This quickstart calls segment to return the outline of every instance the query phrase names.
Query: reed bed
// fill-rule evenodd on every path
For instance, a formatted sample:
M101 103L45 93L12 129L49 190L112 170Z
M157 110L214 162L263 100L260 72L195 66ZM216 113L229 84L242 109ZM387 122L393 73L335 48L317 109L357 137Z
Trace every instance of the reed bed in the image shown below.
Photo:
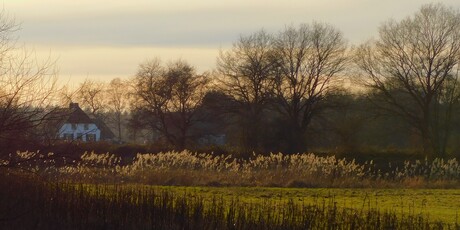
M434 188L460 188L460 165L457 159L443 159L407 161L400 165L389 163L383 167L377 165L372 161L359 164L354 160L340 159L333 156L323 157L310 153L303 154L285 155L281 153L266 155L253 155L250 159L235 158L231 156L217 155L185 151L177 152L172 151L163 153L149 154L138 154L132 159L124 159L111 153L99 154L92 152L86 152L76 159L57 158L51 153L45 155L31 152L19 152L2 161L0 165L19 167L36 173L48 178L72 180L77 182L100 183L137 183L157 185L212 186L259 186L282 187L379 187Z

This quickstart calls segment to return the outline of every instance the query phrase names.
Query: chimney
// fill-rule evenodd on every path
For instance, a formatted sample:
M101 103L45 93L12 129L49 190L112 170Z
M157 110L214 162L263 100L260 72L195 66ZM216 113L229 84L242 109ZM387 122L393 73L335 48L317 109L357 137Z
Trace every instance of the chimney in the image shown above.
M77 103L70 103L69 107L70 109L74 109L79 108L79 104Z

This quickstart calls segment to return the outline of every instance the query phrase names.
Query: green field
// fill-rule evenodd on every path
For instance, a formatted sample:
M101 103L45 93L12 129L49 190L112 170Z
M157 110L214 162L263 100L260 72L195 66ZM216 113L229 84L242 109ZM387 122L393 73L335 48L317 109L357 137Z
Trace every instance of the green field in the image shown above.
M4 189L0 190L0 223L7 229L188 229L345 229L459 229L458 213L460 208L460 189L378 189L334 188L295 188L247 187L159 186L139 184L119 184L60 182L45 182L18 175L4 175L0 183Z
M388 210L397 212L403 214L420 214L427 215L433 221L441 221L447 223L458 223L460 216L460 189L350 189L308 188L304 189L288 188L237 187L159 187L153 186L151 188L170 191L176 193L186 193L192 196L202 196L209 200L213 197L222 197L225 199L232 199L236 197L242 202L253 203L261 203L268 200L286 202L290 200L307 204L311 204L335 201L338 207L352 208L360 210L363 209L375 208L383 211Z

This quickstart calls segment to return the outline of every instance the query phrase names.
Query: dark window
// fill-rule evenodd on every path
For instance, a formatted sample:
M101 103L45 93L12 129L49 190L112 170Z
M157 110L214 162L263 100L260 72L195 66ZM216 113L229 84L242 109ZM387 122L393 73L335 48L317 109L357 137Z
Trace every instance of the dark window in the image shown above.
M77 128L77 124L72 124L72 130L76 130Z
M85 139L89 142L92 141L96 141L96 134L87 134L86 137L88 139Z
M67 133L63 134L63 139L68 141L72 141L73 139L73 134L71 133Z
M77 140L83 140L83 133L77 133L76 141Z
M89 128L89 124L84 124L84 130L88 130Z

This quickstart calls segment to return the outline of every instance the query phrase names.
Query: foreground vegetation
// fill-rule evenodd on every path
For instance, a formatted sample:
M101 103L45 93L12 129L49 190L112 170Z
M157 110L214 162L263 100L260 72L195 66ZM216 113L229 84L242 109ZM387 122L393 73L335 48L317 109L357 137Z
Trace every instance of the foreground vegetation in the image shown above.
M458 189L443 190L439 188L459 188L460 166L456 159L417 160L383 165L372 162L359 163L355 161L328 156L323 157L312 154L285 155L281 154L254 155L250 158L238 158L230 156L192 153L188 151L151 154L138 154L133 158L124 158L110 153L102 154L87 152L76 158L65 157L51 153L23 152L18 152L0 160L0 216L1 226L18 229L225 229L381 229L458 229L458 209L460 205L460 193Z
M35 178L25 177L23 173L11 173L7 176L3 175L0 181L3 188L0 192L0 220L2 228L27 229L458 229L460 225L452 220L440 221L415 207L406 206L393 209L376 208L370 198L362 197L362 192L358 191L356 200L360 200L359 204L342 206L343 200L330 197L323 197L324 191L316 190L268 189L230 188L229 190L204 188L211 190L205 191L195 188L154 187L139 185L92 185L57 183L43 183ZM306 199L311 199L315 202L299 201L299 193L304 193ZM254 195L270 194L278 194L276 198L267 196L254 199ZM224 195L226 190L236 193ZM433 192L433 196L443 193L440 189L440 193ZM317 196L308 195L317 193ZM453 193L451 198L456 198Z

